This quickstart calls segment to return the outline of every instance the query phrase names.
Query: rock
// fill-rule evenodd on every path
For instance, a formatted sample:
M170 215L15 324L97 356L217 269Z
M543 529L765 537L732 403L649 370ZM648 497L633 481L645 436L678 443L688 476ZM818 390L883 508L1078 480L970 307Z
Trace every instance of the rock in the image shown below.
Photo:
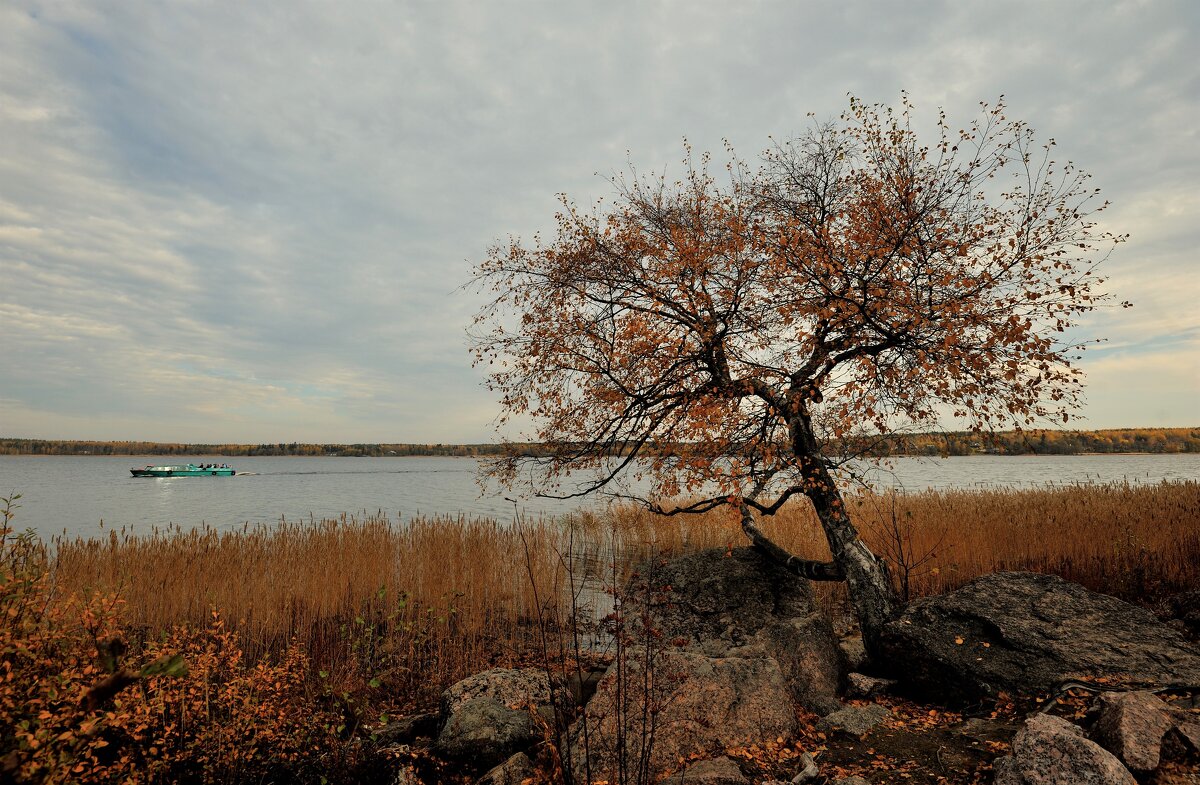
M525 753L517 753L504 762L485 773L476 783L476 785L520 785L527 780L535 777L536 773L531 761Z
M1158 621L1147 611L1049 575L1007 572L983 576L948 594L915 600L881 630L881 660L890 665L893 675L918 692L953 702L969 702L1002 690L1020 693L1050 690L1065 680L1104 676L1121 678L1133 682L1173 685L1200 684L1200 655L1179 632Z
M1191 694L1169 695L1160 696L1171 706L1178 709L1200 709L1200 692Z
M1080 728L1060 718L1036 713L1014 737L1011 755L998 759L994 765L996 785L1136 785L1134 778L1114 755L1086 738Z
M869 781L859 776L851 776L849 777L836 779L831 781L829 785L870 785Z
M605 668L595 668L586 670L571 672L566 679L566 687L570 694L574 705L579 706L585 705L595 693L597 687L605 672Z
M445 757L470 763L479 768L493 766L520 751L526 749L541 738L538 728L528 709L513 709L492 698L480 697L460 704L444 725L435 743L435 749Z
M803 753L798 762L800 766L798 773L791 779L791 785L802 785L816 779L819 774L819 768L811 754L807 753Z
M1160 769L1151 781L1151 785L1200 785L1200 774L1193 766L1174 767Z
M434 746L442 755L483 768L495 765L539 740L541 735L530 711L545 712L551 701L550 682L544 671L534 668L521 669L493 669L461 680L446 690L441 697L442 726ZM555 688L554 699L563 707L570 705L570 693L562 686Z
M838 644L846 669L851 672L858 672L867 667L869 661L861 635L855 635L838 640Z
M1167 703L1150 692L1103 693L1096 701L1099 716L1092 729L1092 738L1122 760L1129 770L1143 779L1153 775L1155 783L1175 782L1174 771L1168 763L1180 763L1191 769L1200 760L1200 716ZM1200 785L1200 771L1194 780Z
M803 618L782 621L763 630L756 643L729 651L730 656L746 657L756 652L762 652L778 662L794 703L815 713L824 713L840 705L837 698L843 667L839 651L834 643L828 621L820 611L815 611Z
M1168 735L1181 743L1183 754L1200 755L1200 718L1192 716L1187 719L1177 720Z
M810 584L775 564L752 548L707 550L666 561L651 561L639 566L627 592L625 617L637 620L645 608L650 625L680 650L717 658L734 657L768 657L776 659L795 702L820 714L834 710L839 705L836 698L844 662L828 619L816 608Z
M852 698L870 698L889 693L897 685L897 681L893 679L878 678L859 673L853 672L848 674L846 678L847 683L845 695Z
M672 776L665 781L664 785L732 785L749 785L749 781L745 777L735 762L726 755L718 758L699 761L690 765L682 772Z
M437 713L422 713L404 717L392 722L375 732L375 743L379 746L389 746L399 744L409 744L417 738L430 737L437 735L441 719Z
M1115 755L1135 774L1147 774L1159 767L1161 747L1165 734L1174 725L1165 704L1153 694L1145 691L1101 694L1098 701L1101 714L1092 730L1092 738Z
M470 676L449 687L441 696L441 709L443 718L447 718L458 710L461 705L478 698L491 698L510 708L536 707L551 705L550 683L545 671L536 668L514 669L497 668ZM555 694L555 699L560 702L570 701L570 692L560 687Z
M1195 778L1191 781L1191 785L1200 785L1200 750L1198 750L1194 740L1189 740L1181 734L1178 729L1172 728L1164 737L1161 749L1161 761L1160 768L1156 770L1150 781L1157 785L1175 781L1163 776L1169 772L1177 772L1181 770L1190 770Z
M886 707L874 704L860 706L854 705L844 707L823 717L817 724L818 729L825 730L840 730L850 735L860 737L894 715Z
M709 657L695 652L665 651L651 658L648 679L653 686L648 700L639 686L647 682L647 660L636 651L628 654L623 671L611 665L584 713L571 729L571 762L578 781L586 781L585 752L590 763L590 779L616 781L618 724L623 715L626 764L634 771L645 746L652 779L674 771L679 761L722 754L726 749L794 737L797 722L791 696L777 662L769 658ZM648 717L653 727L653 744L645 744L650 727L643 728L642 717ZM618 685L624 705L618 713Z
M1181 593L1169 598L1167 604L1170 611L1170 618L1177 620L1193 637L1200 638L1200 589Z
M1013 756L1009 755L996 759L993 764L993 781L994 785L1023 785L1025 781Z

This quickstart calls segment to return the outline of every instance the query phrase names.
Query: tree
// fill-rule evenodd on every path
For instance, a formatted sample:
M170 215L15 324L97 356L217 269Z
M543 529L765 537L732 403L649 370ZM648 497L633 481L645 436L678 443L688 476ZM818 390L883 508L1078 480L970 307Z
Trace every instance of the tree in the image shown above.
M540 494L566 496L619 489L618 478L632 473L651 489L637 499L661 514L696 513L728 505L740 511L744 530L755 545L808 578L845 579L869 649L898 602L883 564L865 545L847 514L837 482L848 462L881 436L906 427L927 427L949 413L977 432L1049 419L1066 422L1080 401L1081 377L1072 363L1083 346L1070 329L1105 300L1095 267L1122 238L1099 229L1094 215L1105 207L1078 168L1052 160L1053 141L1039 146L1025 123L1006 118L1003 100L962 131L953 132L940 112L935 143L924 147L912 127L912 107L905 95L898 110L855 100L840 118L769 150L754 169L733 157L722 184L688 153L685 176L671 184L663 177L616 178L614 203L585 212L563 197L553 241L511 239L493 246L475 273L494 298L476 316L472 347L502 405L498 428L514 420L533 423L530 437L549 446L539 458L513 452L487 469L503 483L529 482ZM772 515L794 497L806 498L819 516L832 555L830 563L799 562L761 534L754 515ZM587 482L563 486L582 469L591 471Z

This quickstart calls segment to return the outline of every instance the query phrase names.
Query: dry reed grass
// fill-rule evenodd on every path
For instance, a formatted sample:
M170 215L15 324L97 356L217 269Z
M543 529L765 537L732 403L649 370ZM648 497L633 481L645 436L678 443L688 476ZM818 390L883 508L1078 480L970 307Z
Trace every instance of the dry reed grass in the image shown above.
M1146 600L1200 586L1200 482L1054 486L1034 489L931 490L914 493L868 491L846 497L848 510L870 548L889 558L895 578L906 560L910 565L913 597L946 592L981 574L1003 570L1025 570L1052 573L1134 602ZM737 518L730 510L720 510L688 520L685 525L662 525L659 518L642 510L624 509L615 516L626 539L669 551L743 544ZM811 507L795 504L760 522L764 531L783 546L806 559L829 559L829 551Z
M53 577L65 592L103 590L126 598L132 623L150 635L177 623L202 628L215 608L239 631L247 656L276 655L292 640L300 640L315 666L339 676L357 675L389 682L391 687L418 689L424 684L442 684L478 666L514 659L528 647L528 629L512 621L530 616L533 599L522 565L523 549L512 528L493 521L434 516L396 524L383 516L360 518L344 516L338 520L290 522L231 531L170 529L147 535L112 532L106 537L56 540ZM531 534L544 543L560 529L549 521L529 525Z
M419 703L432 699L443 686L471 672L528 658L534 649L539 602L566 602L566 586L588 580L592 590L619 582L627 565L646 555L744 544L736 519L729 511L666 519L627 506L602 513L512 523L456 517L430 517L399 523L381 516L287 523L235 531L170 530L146 536L111 532L107 538L56 541L53 577L64 590L117 592L126 600L133 621L151 635L174 624L204 625L215 607L237 628L249 657L278 656L292 639L300 641L316 667L379 682L384 689ZM1068 486L1033 490L933 491L905 495L865 493L848 498L848 508L872 548L892 558L894 577L906 578L913 596L946 591L980 574L1005 568L1054 572L1093 588L1147 604L1164 595L1200 585L1200 482L1153 485ZM810 558L828 558L828 551L811 511L798 504L763 522L764 531L794 552ZM837 588L823 593L831 606L840 603ZM612 575L612 553L617 554L618 574Z

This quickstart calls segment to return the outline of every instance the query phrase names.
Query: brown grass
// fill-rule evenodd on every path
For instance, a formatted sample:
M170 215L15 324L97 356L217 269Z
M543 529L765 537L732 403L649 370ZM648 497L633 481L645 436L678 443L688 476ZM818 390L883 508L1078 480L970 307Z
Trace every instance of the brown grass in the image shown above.
M53 572L56 581L65 591L100 590L119 593L127 602L132 622L150 635L173 624L204 625L215 608L239 631L249 657L279 653L294 639L301 641L316 666L328 671L357 670L361 676L390 681L391 687L422 692L423 685L441 685L478 667L514 659L529 646L529 629L512 621L529 617L533 599L523 567L523 550L511 527L485 520L433 516L399 524L380 516L361 518L343 517L338 520L294 522L230 531L173 529L148 535L111 532L106 539L57 540ZM539 542L548 543L559 527L543 521L529 527Z
M107 537L56 541L53 578L64 591L116 591L126 600L132 621L151 636L176 623L204 626L217 608L240 635L248 657L278 656L293 639L299 641L316 667L345 678L374 679L390 694L426 704L449 682L474 671L527 659L536 646L534 620L540 599L563 602L572 576L577 587L586 571L594 591L613 582L610 553L618 553L619 571L648 553L741 545L745 541L729 511L694 517L661 518L630 507L605 513L511 523L452 517L429 517L399 524L382 517L300 522L222 532L210 528L139 535L111 532ZM1200 584L1200 482L1174 484L1078 486L1030 490L945 491L910 494L865 494L848 498L849 509L872 548L892 557L894 578L907 576L913 596L945 591L988 571L1018 569L1057 573L1093 588L1144 603ZM829 558L812 512L799 504L763 522L764 531L795 552L810 558Z
M1123 483L1059 486L1036 489L932 490L915 493L863 493L846 497L848 510L870 548L888 558L895 578L899 579L901 547L911 568L912 596L922 596L946 592L977 576L1001 570L1024 570L1057 574L1091 588L1137 602L1151 602L1163 596L1200 586L1200 483L1193 481L1147 485ZM655 516L641 510L623 510L616 516L627 541L648 543L667 551L743 544L734 513L724 510L665 525ZM791 551L806 558L829 559L829 551L810 506L795 504L760 522L764 532Z

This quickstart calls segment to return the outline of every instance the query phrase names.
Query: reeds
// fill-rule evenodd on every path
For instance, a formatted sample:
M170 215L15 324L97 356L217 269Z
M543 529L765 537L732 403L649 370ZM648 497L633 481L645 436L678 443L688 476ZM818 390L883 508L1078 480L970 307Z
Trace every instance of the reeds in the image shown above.
M293 640L304 646L315 669L372 680L416 703L428 702L446 684L472 672L529 658L534 649L538 600L565 596L569 581L597 595L613 583L612 560L622 569L646 555L744 544L736 519L729 511L668 519L628 507L551 519L511 522L437 516L396 523L383 516L295 522L230 531L172 529L147 535L111 531L107 537L57 540L51 574L62 592L115 591L126 601L131 622L151 636L174 624L205 625L216 608L241 637L247 657L278 657ZM946 591L980 574L1007 568L1056 573L1092 588L1148 604L1160 596L1200 585L1200 482L1154 485L1117 484L1024 490L934 491L911 494L860 494L847 499L849 511L872 548L891 559L893 576L914 596ZM828 558L828 550L811 510L797 503L761 525L778 543L807 558Z
M865 492L847 496L847 509L868 546L887 559L896 583L907 581L908 596L916 597L947 592L980 575L1007 569L1056 574L1095 590L1149 606L1174 593L1200 587L1200 481L1143 484L1121 483L1052 486L1032 489L930 490L913 493ZM626 508L614 516L629 541L652 541L655 548L668 551L744 544L733 512L721 510L665 526L652 513ZM794 504L761 521L763 532L794 553L809 559L829 559L829 551L811 506Z
M317 668L333 672L353 668L366 677L402 682L397 688L442 684L480 665L513 659L526 649L528 630L514 621L528 617L532 601L520 554L520 542L510 527L486 520L434 516L395 524L384 516L345 517L335 520L280 523L231 531L170 529L145 535L111 531L107 538L60 539L55 543L54 580L66 592L114 591L126 599L131 623L150 635L175 624L203 626L215 608L240 633L247 656L275 655L299 639ZM539 543L557 529L547 522L531 527Z

